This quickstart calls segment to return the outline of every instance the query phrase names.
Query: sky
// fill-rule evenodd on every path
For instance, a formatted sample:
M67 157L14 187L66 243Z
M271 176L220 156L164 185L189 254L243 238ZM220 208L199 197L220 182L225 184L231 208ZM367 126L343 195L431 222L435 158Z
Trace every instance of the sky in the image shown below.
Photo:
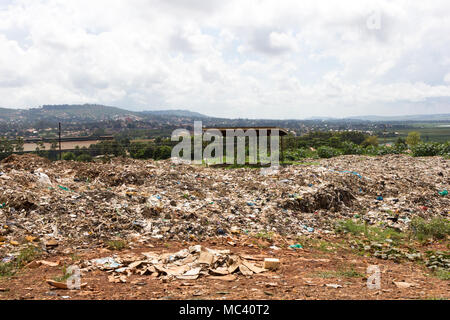
M13 108L37 107L46 104L74 104L95 103L135 110L186 109L217 117L248 118L300 119L316 116L341 117L363 115L392 115L450 113L450 2L446 0L409 1L393 0L386 1L226 0L0 0L0 107Z

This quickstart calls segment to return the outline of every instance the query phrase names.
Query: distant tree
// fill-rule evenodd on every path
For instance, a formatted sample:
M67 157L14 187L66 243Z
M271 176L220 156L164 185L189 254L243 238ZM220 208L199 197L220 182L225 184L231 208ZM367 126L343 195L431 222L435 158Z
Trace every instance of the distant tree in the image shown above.
M409 132L409 133L406 139L406 142L410 147L415 146L421 142L420 133L416 131L412 131L414 132Z
M83 162L91 162L92 160L92 156L90 154L84 153L80 155L76 158L76 161Z
M396 140L395 145L398 146L406 146L407 144L406 140L404 138L400 137Z
M15 147L15 151L18 152L23 152L24 150L24 141L22 137L20 137L16 140Z
M343 131L345 132L341 132L340 135L342 141L349 141L359 145L367 138L367 135L361 132L357 131Z
M54 161L58 159L58 153L57 149L58 145L56 141L52 142L50 149L48 152L48 158L53 161Z
M330 146L334 148L338 148L340 147L342 142L340 137L338 136L334 136L329 139L329 146Z
M369 136L363 141L361 145L364 147L372 146L377 147L379 145L378 138L377 136Z
M42 157L45 157L46 156L45 147L44 143L42 141L38 141L40 142L37 142L35 150L37 154L38 155Z
M154 157L156 160L169 159L171 156L171 148L168 146L160 146L156 149Z
M0 159L6 158L7 157L13 153L14 149L14 148L13 144L9 140L5 138L1 138L0 141Z
M76 160L76 157L74 153L72 152L67 152L62 155L62 159L66 161L72 161Z

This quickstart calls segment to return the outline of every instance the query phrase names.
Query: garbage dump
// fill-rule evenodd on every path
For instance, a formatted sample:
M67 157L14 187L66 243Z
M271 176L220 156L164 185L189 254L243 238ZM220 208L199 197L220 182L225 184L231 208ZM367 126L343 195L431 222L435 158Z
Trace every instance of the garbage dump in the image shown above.
M48 250L62 244L86 248L102 245L105 241L116 237L138 239L141 243L154 239L199 241L212 237L269 232L287 237L331 233L336 220L362 216L369 224L394 227L406 231L413 217L449 216L450 198L444 191L449 189L449 161L441 157L414 158L406 155L389 155L378 157L352 155L281 167L279 171L266 175L256 168L220 168L191 165L169 161L137 160L125 158L115 158L106 163L84 163L69 161L52 162L34 155L13 155L0 163L0 257L4 257L32 239ZM196 277L191 268L176 276ZM218 263L212 270L226 266ZM152 272L165 273L161 269Z

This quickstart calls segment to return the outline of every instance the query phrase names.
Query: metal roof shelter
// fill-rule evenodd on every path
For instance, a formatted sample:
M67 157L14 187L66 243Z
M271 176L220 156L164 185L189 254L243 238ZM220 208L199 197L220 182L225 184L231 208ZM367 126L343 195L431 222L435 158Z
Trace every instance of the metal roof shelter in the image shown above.
M285 136L289 134L288 130L283 128L277 127L206 127L208 128L203 128L203 131L212 130L212 129L221 131L222 135L226 136L226 130L241 130L246 131L250 129L251 130L252 129L256 131L259 136L259 130L267 130L267 134L271 134L272 130L278 130L279 134L281 137Z
M289 131L286 129L278 127L265 127L261 126L259 127L207 127L203 128L203 133L208 130L219 130L223 136L227 136L226 135L227 130L243 130L244 132L248 130L255 130L258 136L259 136L260 132L260 130L267 130L267 135L271 135L272 131L273 131L277 130L280 137L281 155L281 160L284 161L284 141L283 137L288 135Z

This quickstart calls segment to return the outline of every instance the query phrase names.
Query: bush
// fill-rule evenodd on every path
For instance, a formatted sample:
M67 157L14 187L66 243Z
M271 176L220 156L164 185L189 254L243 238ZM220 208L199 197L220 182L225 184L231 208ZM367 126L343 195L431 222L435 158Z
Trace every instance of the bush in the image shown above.
M120 239L118 240L111 240L106 242L107 247L111 250L115 250L119 251L124 249L127 248L127 242L124 240Z
M440 151L439 155L446 157L450 157L450 145L448 141L446 143L442 144L441 143Z
M406 139L406 143L410 146L415 146L421 142L420 133L415 131L413 132L409 132L409 133Z
M341 152L337 149L330 147L323 146L317 149L319 158L330 158L335 157L341 155Z
M76 159L76 158L75 154L71 152L67 152L62 155L62 159L66 161L75 161Z
M404 147L400 146L382 146L378 148L378 155L396 154L400 154L404 152Z
M411 148L412 152L413 157L427 156L431 156L444 155L445 147L445 145L439 143L433 142L429 143L420 143L416 145Z
M309 149L305 148L299 148L301 149L294 150L290 150L285 152L285 159L291 161L300 160L298 159L307 158L313 158L315 157L315 153Z
M428 222L422 218L414 218L411 222L410 226L412 230L414 235L417 239L421 241L425 240L429 238L439 239L445 239L450 233L450 223L447 219L443 218L435 218Z
M377 147L379 145L378 138L377 136L369 136L363 141L361 145L364 147L372 146Z
M370 145L371 146L367 146L364 150L364 154L371 155L378 155L378 147Z
M85 153L80 155L76 158L76 161L83 162L91 162L92 160L92 156L88 154Z
M347 141L342 143L341 149L344 155L356 155L363 154L364 151L363 148L356 144L352 142L347 142Z

